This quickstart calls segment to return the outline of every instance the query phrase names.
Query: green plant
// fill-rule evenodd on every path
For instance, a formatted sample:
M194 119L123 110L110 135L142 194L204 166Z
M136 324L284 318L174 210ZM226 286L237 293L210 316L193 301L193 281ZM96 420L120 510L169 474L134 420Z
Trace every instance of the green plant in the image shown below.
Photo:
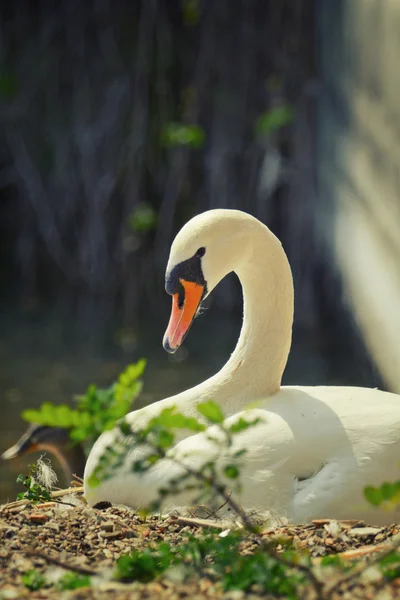
M93 443L102 432L112 429L118 420L125 416L142 389L141 377L146 365L146 361L142 359L135 364L129 365L120 375L117 381L104 390L94 385L90 385L85 394L76 397L77 403L76 409L65 405L56 405L47 402L42 404L38 410L23 410L22 417L28 421L52 427L61 427L69 430L71 439L75 442L84 442Z
M46 502L51 500L51 494L49 490L39 482L35 478L38 471L38 465L31 465L28 477L21 474L18 475L16 482L22 484L26 488L24 492L20 492L17 496L17 500L27 500L31 501L35 503L40 502Z
M166 457L168 451L174 444L176 436L175 431L181 429L185 429L195 433L206 430L206 425L194 417L188 417L176 412L176 407L170 407L165 409L157 416L151 419L145 428L132 432L130 426L123 421L119 424L121 435L119 440L114 440L112 445L108 446L99 460L88 481L90 486L95 487L103 481L112 477L115 471L123 464L128 453L138 447L146 446L148 450L146 454L133 463L133 471L139 473L145 472L161 459ZM163 498L168 495L175 494L188 487L199 489L198 502L215 492L225 498L230 494L227 483L231 486L234 479L239 481L239 466L232 463L226 464L222 474L217 475L216 468L214 462L205 462L198 471L194 471L185 466L181 475L170 482L170 488L160 490L160 501L153 504L149 509L153 511L159 509ZM224 416L219 406L213 402L198 403L197 410L211 425L217 425L220 436L213 441L222 448L232 446L233 435L259 423L259 418L248 421L242 419L227 428L223 423ZM237 462L246 451L240 450L232 453L232 459ZM228 482L220 481L223 474Z
M204 131L200 126L193 124L186 124L175 122L170 122L162 129L161 140L164 145L169 147L184 146L195 148L200 148L205 143L205 135Z
M382 558L379 562L379 567L384 577L389 580L397 579L400 575L400 554L398 551L394 551L386 556Z
M392 483L386 482L379 486L380 487L368 486L364 489L364 495L368 502L374 506L379 506L383 504L390 510L395 508L400 501L400 480Z
M208 534L197 537L190 536L180 545L171 547L164 543L157 544L141 552L136 550L123 556L117 561L116 576L120 579L147 582L155 578L174 565L181 564L202 576L207 569L207 575L221 581L225 591L238 589L246 591L250 589L252 585L257 584L262 587L263 591L283 595L290 599L295 599L298 586L304 581L304 574L295 571L291 571L275 558L270 556L261 548L256 548L253 554L243 555L241 551L243 536L238 533L230 533L223 537L216 535Z
M154 230L157 226L157 214L155 210L150 203L139 203L134 209L128 216L127 221L129 228L134 231L140 233L145 233L149 231Z
M130 553L122 556L117 560L116 569L116 577L125 581L134 580L144 582L149 582L162 573L176 561L176 556L172 548L163 542L154 547L150 547L143 551L134 550Z
M253 418L249 411L249 420L242 418L227 426L221 407L211 401L198 404L199 419L178 413L175 407L165 409L142 429L135 431L124 421L120 422L120 436L106 449L89 481L89 485L96 485L112 476L132 450L141 447L137 460L132 463L132 471L143 474L158 461L167 457L182 467L180 474L170 481L168 488L159 490L159 499L148 510L160 509L164 497L188 489L199 491L195 503L210 494L219 495L230 508L242 521L244 528L240 533L228 532L226 536L204 535L189 538L179 546L171 547L165 544L149 546L144 552L134 551L120 558L117 563L116 576L124 580L150 581L175 565L212 577L220 582L225 590L239 590L248 591L255 584L264 592L293 599L298 598L303 585L311 582L316 598L330 598L340 585L350 579L359 577L367 567L361 562L349 564L336 555L323 558L317 568L312 565L308 555L294 550L277 552L277 545L286 546L279 540L268 542L259 535L259 530L234 498L233 492L240 488L240 461L246 450L234 445L235 435L259 423L260 418ZM185 429L193 433L204 432L208 426L207 439L215 443L227 457L226 464L217 470L215 462L206 462L195 470L185 460L174 455L173 448L176 438L176 430ZM400 575L400 559L394 543L385 554L377 557L376 562L384 580L389 581ZM373 494L373 499L393 500L398 492L398 483L382 486L373 492L366 490L366 496ZM329 588L322 580L321 570L329 568L339 575L334 585ZM258 545L250 555L243 555L241 546L250 534L254 535Z
M77 588L87 587L91 585L91 580L89 576L73 572L67 572L57 583L57 589L61 591L72 590L79 589Z
M46 581L42 574L34 569L30 569L26 573L22 575L22 580L25 586L31 591L36 591L42 589L46 585Z
M272 133L280 129L291 122L293 118L293 110L291 106L285 104L268 110L261 114L256 121L256 134L260 137L267 137Z

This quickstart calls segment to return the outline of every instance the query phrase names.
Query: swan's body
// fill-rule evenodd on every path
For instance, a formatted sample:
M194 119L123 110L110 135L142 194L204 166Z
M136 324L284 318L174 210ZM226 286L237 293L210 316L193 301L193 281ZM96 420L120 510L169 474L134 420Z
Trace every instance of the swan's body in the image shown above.
M167 270L166 289L174 298L171 320L164 341L165 348L172 352L181 344L201 301L227 273L235 270L242 284L244 299L244 321L237 347L229 360L219 373L192 389L129 414L127 418L133 429L138 429L167 406L174 406L187 415L197 415L196 406L200 402L212 399L220 404L228 420L260 418L258 424L234 436L234 447L221 453L221 446L209 438L218 438L215 427L196 435L184 434L173 450L170 459L163 459L142 476L132 472L131 464L137 457L134 452L114 476L92 489L87 482L106 446L111 445L119 434L117 430L103 434L93 447L85 471L85 495L90 504L105 500L137 507L149 505L181 470L172 456L195 467L211 460L220 468L230 460L232 453L241 448L246 449L241 470L242 489L239 500L244 507L286 516L292 521L299 522L321 517L363 519L376 524L391 522L396 517L391 513L370 507L363 498L363 487L399 479L400 470L400 396L371 389L344 387L281 387L280 382L290 349L293 314L293 286L289 264L278 239L259 221L241 211L215 210L199 215L186 224L173 243ZM192 505L195 493L187 490L170 501L170 506ZM244 410L254 400L257 407Z

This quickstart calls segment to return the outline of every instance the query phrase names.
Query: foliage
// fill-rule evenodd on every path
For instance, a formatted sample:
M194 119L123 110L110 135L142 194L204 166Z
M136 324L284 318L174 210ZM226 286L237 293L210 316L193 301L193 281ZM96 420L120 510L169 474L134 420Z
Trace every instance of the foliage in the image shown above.
M84 587L87 587L91 585L91 580L89 576L73 572L67 572L57 583L57 587L59 591L73 590Z
M212 493L219 495L244 524L244 530L236 532L227 531L222 534L208 533L188 537L176 546L162 542L149 545L144 551L134 550L120 557L116 563L115 577L120 580L148 582L177 566L189 574L204 576L220 582L224 591L239 590L247 592L255 585L264 593L294 600L299 597L306 582L313 584L317 597L322 598L323 582L316 575L308 554L292 549L277 553L277 546L288 548L287 540L283 537L266 542L252 522L232 496L232 484L237 490L240 482L240 460L246 449L235 450L234 436L261 422L259 418L241 418L227 425L222 409L215 403L209 400L198 404L199 419L179 413L176 407L165 408L158 416L152 418L144 428L134 431L123 419L119 424L120 435L100 458L89 484L95 485L112 476L133 449L146 447L146 452L141 451L132 463L132 471L143 474L158 461L168 456L182 467L181 474L171 481L168 489L161 489L159 500L148 509L158 509L165 496L176 493L184 489L199 490L199 500ZM177 430L185 430L190 433L206 432L207 426L212 426L206 439L216 443L220 450L230 449L229 458L219 471L214 462L206 462L195 471L181 459L177 458L171 451L176 439ZM343 581L361 575L360 563L347 563L338 554L321 558L318 569L329 568L339 574L344 572ZM113 387L113 398L122 403L127 402L133 384L142 373L143 367L136 365L126 371ZM400 576L400 554L394 544L392 549L376 561L383 579L388 582ZM398 500L400 482L386 483L379 488L368 487L365 491L366 496L374 505ZM37 501L50 499L49 492L34 481L35 467L28 477L19 476L18 481L28 489L22 496ZM69 572L57 583L59 591L76 589L91 585L89 576ZM38 589L47 583L37 571L30 571L23 576L24 584L32 590ZM252 552L243 554L244 544L249 541L248 534L254 534ZM90 411L92 400L88 394L80 399L83 406Z
M219 406L215 403L211 401L207 401L209 402L199 403L197 407L198 412L208 419L210 422L220 424L223 422L224 418L223 412Z
M204 130L199 126L193 124L189 125L173 122L169 122L163 129L161 137L162 143L166 146L174 147L175 146L183 146L195 148L200 148L205 143L205 135Z
M77 405L75 409L65 405L55 405L46 401L38 410L23 410L22 417L28 421L52 427L61 427L69 430L71 439L76 442L87 441L92 444L102 432L113 428L118 420L125 416L142 389L141 377L146 365L146 361L142 359L135 364L131 364L120 375L117 381L104 390L94 385L90 385L85 394L77 397Z
M116 574L119 579L127 580L150 581L174 565L183 564L200 574L207 567L207 576L212 575L222 581L223 587L225 591L238 589L248 591L254 583L260 585L265 592L283 595L288 598L296 598L296 590L299 584L303 582L304 576L291 571L274 558L268 555L260 548L250 555L242 555L240 549L243 539L239 533L230 533L224 537L207 534L197 537L189 536L185 542L177 546L172 546L162 543L149 547L143 552L135 550L129 554L122 556L117 562Z
M45 586L46 582L45 578L35 569L31 569L22 575L22 580L25 586L31 591L35 591L39 590Z
M123 421L120 424L121 435L119 440L113 440L113 445L107 446L88 480L89 485L93 487L99 486L100 482L112 477L114 472L124 463L126 456L136 448L146 446L148 449L146 454L141 453L140 458L133 462L132 468L134 472L141 473L145 472L161 459L166 457L168 451L175 443L175 430L184 429L197 433L206 430L206 425L194 417L188 417L177 412L176 407L170 407L165 409L157 416L151 419L146 427L141 430L132 431L129 425ZM223 496L228 492L225 484L218 480L216 469L214 462L205 462L197 473L184 466L182 474L170 482L170 490L160 489L160 502L149 507L150 510L160 509L161 499L170 494L176 494L185 489L198 489L200 493L195 502L202 500L214 492ZM224 416L222 410L216 403L210 401L198 404L197 408L200 415L208 420L208 424L217 425L223 436L212 440L217 444L221 446L221 450L232 445L232 433L237 433L257 424L259 420L246 421L244 418L229 427L224 425ZM231 482L239 479L239 470L238 465L229 463L224 468L222 474ZM233 454L232 458L238 461L245 451L240 449Z
M165 408L157 417L152 418L144 429L133 432L128 424L124 420L119 423L121 435L120 440L114 440L112 446L107 446L97 465L88 480L89 485L93 487L99 486L100 482L112 477L113 473L123 464L128 453L136 447L151 444L151 451L142 459L134 463L134 470L144 472L166 454L166 450L173 445L175 438L174 429L185 429L195 432L204 431L205 425L194 418L177 413L175 407Z
M374 506L379 506L383 504L389 509L395 508L400 501L400 480L391 483L385 482L380 487L369 486L364 489L364 495L368 502Z
M131 553L123 555L117 560L116 571L116 576L125 581L132 580L144 582L149 582L162 573L170 566L176 562L176 557L173 548L163 542L153 547L149 547L142 551L133 550Z
M16 481L24 486L27 489L23 492L20 492L17 496L17 500L29 500L35 503L40 502L46 502L51 500L51 495L50 491L35 481L34 477L35 473L35 465L31 467L30 474L26 476L19 474Z
M388 555L383 557L379 562L379 566L381 571L383 575L386 579L391 580L396 579L400 577L400 554L398 551L394 551Z
M256 131L258 136L263 137L267 137L272 133L280 129L291 122L293 118L293 111L291 107L285 104L266 111L259 116L256 122Z
M154 208L148 203L139 203L131 213L128 217L128 226L134 231L140 233L145 233L154 229L157 227L157 214Z

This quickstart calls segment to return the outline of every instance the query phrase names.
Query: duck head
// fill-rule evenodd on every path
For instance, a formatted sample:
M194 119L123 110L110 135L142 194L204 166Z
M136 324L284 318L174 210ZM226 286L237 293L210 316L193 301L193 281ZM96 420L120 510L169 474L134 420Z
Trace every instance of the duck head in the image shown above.
M47 451L53 454L57 455L60 447L63 447L70 443L69 432L65 429L34 424L30 424L26 431L16 443L2 454L0 459L7 460L14 459L34 452Z

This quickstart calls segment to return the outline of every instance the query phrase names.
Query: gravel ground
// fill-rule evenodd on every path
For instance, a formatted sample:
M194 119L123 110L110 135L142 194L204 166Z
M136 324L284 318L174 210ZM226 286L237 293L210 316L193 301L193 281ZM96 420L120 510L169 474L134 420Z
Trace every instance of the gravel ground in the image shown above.
M78 494L63 497L63 501L71 501L75 506L50 503L34 506L15 503L4 505L0 509L0 600L29 598L36 599L65 598L103 600L111 598L116 600L157 599L173 600L186 598L194 600L211 599L239 600L244 599L271 598L255 586L247 593L238 590L224 593L220 584L206 577L184 576L175 570L166 573L154 581L146 584L136 582L128 584L110 580L115 560L132 549L145 549L152 542L164 541L172 545L181 543L188 533L202 536L206 528L195 524L199 519L151 516L145 520L130 509L118 506L111 506L95 509L87 507ZM326 583L333 584L340 574L332 568L318 567L321 557L340 552L345 560L361 560L363 565L374 561L377 551L385 551L390 540L399 533L400 525L381 528L369 527L360 522L337 522L321 520L307 526L286 526L265 529L262 534L266 540L278 536L292 540L295 548L309 550L316 571ZM400 577L388 583L383 580L379 569L371 566L367 571L345 583L331 596L332 600L340 598L382 599L400 598ZM54 584L35 592L28 590L22 582L21 575L34 568L55 583L64 571L63 566L95 573L91 587L65 592L57 591ZM258 547L256 539L250 536L242 545L243 554L248 554ZM315 598L313 590L310 586L301 591L301 599ZM221 531L215 528L215 536Z

